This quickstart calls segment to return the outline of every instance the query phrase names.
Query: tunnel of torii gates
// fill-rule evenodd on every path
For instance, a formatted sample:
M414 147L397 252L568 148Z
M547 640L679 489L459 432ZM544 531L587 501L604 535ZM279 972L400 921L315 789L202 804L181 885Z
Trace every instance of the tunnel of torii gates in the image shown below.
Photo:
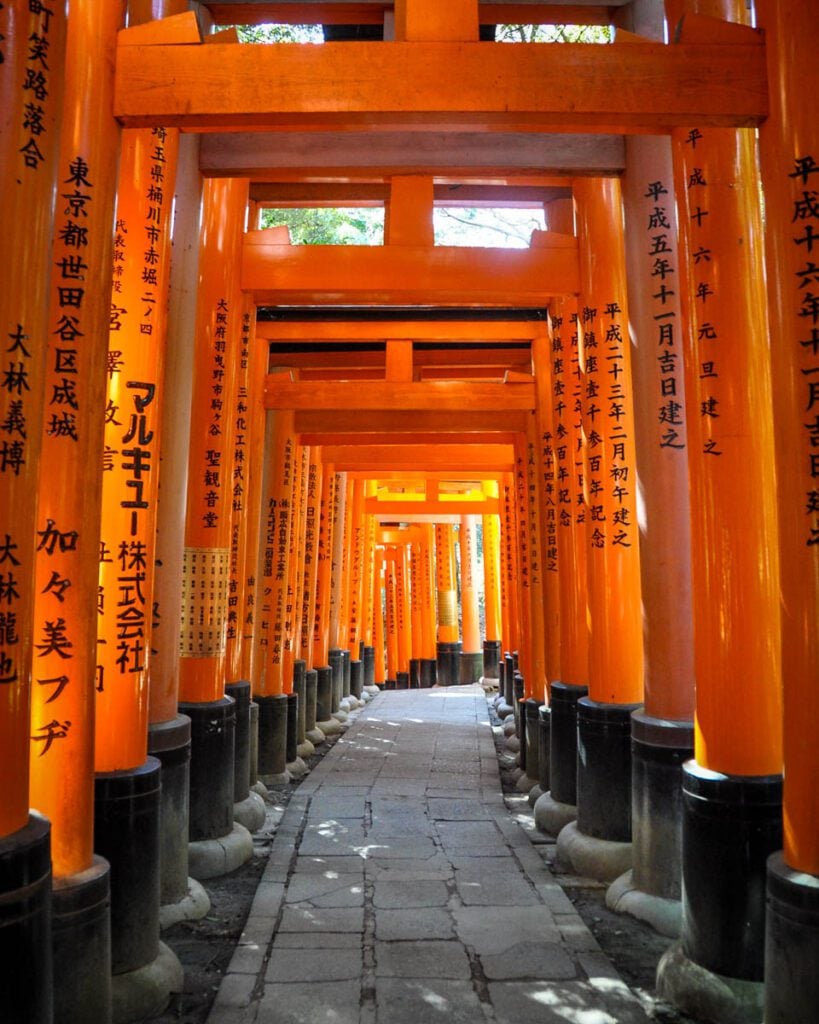
M0 438L0 1018L17 1023L131 1020L159 1010L181 971L159 925L208 912L202 879L230 871L250 856L263 781L280 780L374 688L497 680L502 714L514 709L524 778L541 786L535 813L573 870L611 881L610 901L678 938L657 969L660 993L713 1019L805 1024L819 1020L819 376L819 19L813 0L644 0L564 4L424 0L194 4L165 0L8 0L0 5L0 91L3 249ZM286 229L255 230L262 206L385 205L385 245L291 247ZM542 206L547 226L521 251L434 246L432 206ZM483 26L503 21L614 24L614 43L509 46L484 40ZM324 23L326 45L239 45L234 22Z

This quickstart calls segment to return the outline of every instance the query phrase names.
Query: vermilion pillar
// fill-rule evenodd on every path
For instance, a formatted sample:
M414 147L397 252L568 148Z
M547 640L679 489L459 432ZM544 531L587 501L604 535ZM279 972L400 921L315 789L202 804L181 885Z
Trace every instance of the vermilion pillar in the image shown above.
M203 216L199 261L200 274L196 323L196 342L191 417L180 646L180 708L192 720L190 827L192 875L202 877L232 869L251 855L252 847L247 831L233 823L235 717L234 700L225 696L226 668L226 637L229 587L234 417L231 409L237 364L241 349L242 303L237 272L247 205L247 183L232 179L209 179L203 189ZM209 868L208 843L217 840L230 845L234 855Z
M290 521L289 531L290 537L289 556L287 570L287 586L285 596L284 645L282 674L283 692L290 695L293 691L293 672L296 653L300 648L301 608L305 546L305 534L304 525L309 477L310 447L297 444L294 462L294 479L293 494L289 509Z
M363 642L358 655L362 660L362 684L371 688L368 692L372 693L372 670L374 654L373 642L374 614L374 596L373 577L375 569L374 559L377 523L374 514L366 514L365 519L365 533L362 610ZM367 480L365 484L365 498L375 498L378 483L374 480Z
M461 576L461 591L463 642L464 649L461 654L460 681L464 683L478 682L482 674L483 654L478 613L477 562L477 516L461 516L459 532Z
M573 184L577 210L581 284L578 307L585 366L585 389L583 400L588 501L587 543L591 642L589 654L589 696L578 700L578 729L577 830L591 838L626 843L631 839L630 748L630 716L643 694L642 620L634 424L620 186L616 179L576 179Z
M108 5L102 15L92 3L73 4L68 28L59 169L60 197L54 235L46 359L45 419L41 453L35 597L35 648L31 719L31 805L45 813L52 823L55 1002L66 1016L105 1020L110 1013L110 936L108 863L93 854L94 739L97 579L102 473L88 470L98 465L104 428L106 367L111 281L112 232L119 131L110 114L112 54L124 16L124 4ZM42 642L61 629L64 644Z
M44 419L43 390L47 363L46 338L50 337L49 299L55 191L61 190L57 121L61 111L66 9L15 3L0 9L0 48L4 61L0 78L0 167L4 184L1 202L7 258L0 298L0 341L3 351L0 397L0 498L4 519L0 540L0 790L0 855L5 866L0 895L5 914L0 929L0 951L4 959L4 1010L14 1019L46 1024L52 1020L49 825L41 816L29 813L29 764L32 658L37 656L34 623L35 561L39 461ZM40 734L59 743L66 730L54 716L52 725Z
M519 640L517 565L516 523L514 478L511 473L504 473L501 489L501 544L503 571L501 585L504 649L513 653L517 652Z
M502 636L500 591L501 573L500 548L500 519L496 513L482 516L485 628L483 673L485 678L497 680ZM482 488L486 496L498 500L498 485L496 480L482 482Z
M672 133L681 250L682 312L686 322L686 408L691 506L692 583L696 674L695 757L683 769L683 955L705 969L749 982L763 979L765 857L781 845L781 690L779 594L771 377L762 256L763 233L753 131L694 127ZM676 24L679 14L698 14L741 21L749 16L742 0L709 0L702 3L666 3L670 23ZM678 1005L690 1005L673 961L661 962L660 983ZM719 23L694 20L691 28L682 27L683 41L709 39L726 31ZM737 26L727 30L751 46L758 42L757 32ZM715 863L714 848L723 852Z
M803 1L786 5L757 0L757 17L766 39L771 110L760 136L766 219L766 245L778 496L784 719L783 851L768 860L768 904L765 975L765 1019L768 1024L808 1024L819 1005L819 982L815 968L819 955L819 768L819 695L816 684L816 666L819 661L819 512L819 391L814 384L819 366L819 130L811 109L819 78L815 57L819 32L814 6Z
M384 611L384 549L379 545L376 549L375 557L374 592L374 684L383 687L386 679L385 644Z
M318 569L312 663L316 668L327 666L328 662L330 617L330 599L332 579L333 511L336 505L336 494L337 476L332 465L326 463L324 467L321 497L321 507L317 557Z
M643 599L645 674L645 707L632 715L633 882L638 894L626 894L619 905L624 910L646 904L644 894L679 901L682 804L681 765L693 753L694 647L691 593L691 558L682 321L680 310L679 252L670 138L663 136L631 136L626 139L627 172L623 180L626 251L633 360L638 467L645 525L641 532L641 583ZM644 2L633 7L634 31L658 41L663 41L663 4Z
M420 561L420 583L422 611L421 686L425 688L435 685L437 677L436 640L437 622L434 553L434 527L429 524L419 524Z
M263 494L260 538L258 628L259 656L264 666L256 699L259 706L259 773L263 782L286 780L287 703L283 680L286 604L291 554L290 513L295 483L296 440L292 411L271 410L267 412Z
M437 671L439 684L445 685L457 684L459 677L460 634L454 539L454 528L448 524L435 524L435 556L437 603Z
M416 527L412 532L413 539L410 543L408 549L410 598L411 641L409 672L411 689L420 687L421 661L423 649L423 626L424 610L422 602L422 590L421 575L422 575L420 542L417 538L418 528Z
M398 665L396 679L398 688L409 688L409 663L411 652L412 629L408 575L408 545L401 544L396 547L395 567L396 573L396 609L398 648Z

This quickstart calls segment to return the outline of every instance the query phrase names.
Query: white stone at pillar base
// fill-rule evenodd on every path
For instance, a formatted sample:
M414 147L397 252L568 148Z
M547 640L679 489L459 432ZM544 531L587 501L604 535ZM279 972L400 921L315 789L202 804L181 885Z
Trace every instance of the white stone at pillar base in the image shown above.
M211 906L210 899L205 889L196 879L189 877L187 881L187 890L185 895L179 900L173 903L160 905L159 912L160 930L165 930L182 921L201 920L209 913Z
M160 940L157 957L149 963L135 970L112 976L112 1024L123 1024L156 1016L164 1010L173 992L182 992L184 985L184 972L178 959L171 949Z
M666 952L660 960L657 971L657 995L685 1013L699 1020L706 1020L715 1024L763 1024L764 983L731 978L716 974L690 960L683 952L681 942L676 942Z
M557 837L563 829L577 818L577 806L555 801L550 792L546 792L539 797L535 804L534 811L534 818L537 828L546 834Z
M233 814L234 820L245 827L251 834L256 832L264 825L266 814L264 799L251 789L248 795L244 800L234 803Z
M580 831L576 821L565 826L557 836L555 867L558 872L571 873L603 882L612 882L631 867L632 857L632 844L590 837Z
M661 897L649 894L634 887L632 870L628 870L609 885L606 895L606 904L612 911L629 915L648 924L659 933L671 938L679 938L681 930L682 906L681 901Z
M190 842L188 846L190 875L200 881L228 874L249 860L253 854L253 842L250 832L241 824L234 822L231 832L219 838Z

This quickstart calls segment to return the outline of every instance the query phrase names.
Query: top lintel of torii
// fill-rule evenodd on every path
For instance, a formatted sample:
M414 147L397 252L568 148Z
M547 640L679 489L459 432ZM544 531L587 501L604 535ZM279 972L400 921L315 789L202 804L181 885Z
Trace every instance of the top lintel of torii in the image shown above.
M690 126L754 127L767 116L768 97L763 36L757 30L698 16L686 16L673 44L654 43L627 33L617 35L611 45L571 44L515 44L477 42L477 0L452 0L453 7L475 8L475 36L443 28L433 40L396 29L399 41L342 43L244 45L211 37L194 42L192 14L184 14L122 31L118 44L114 114L125 127L166 126L198 131L442 131L595 132L612 133L659 132ZM429 4L429 0L404 0L407 9Z

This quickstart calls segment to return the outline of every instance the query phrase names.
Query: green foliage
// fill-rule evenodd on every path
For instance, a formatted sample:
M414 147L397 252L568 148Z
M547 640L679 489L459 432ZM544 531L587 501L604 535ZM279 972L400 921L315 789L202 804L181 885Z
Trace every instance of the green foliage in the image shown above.
M320 25L301 25L264 24L253 26L236 26L240 42L245 43L324 43L323 32Z
M261 228L268 228L284 224L290 228L292 244L333 245L380 245L383 240L384 210L376 208L292 208L288 209L266 208L261 211Z
M543 42L604 44L613 42L612 29L608 26L553 25L497 25L496 42Z

